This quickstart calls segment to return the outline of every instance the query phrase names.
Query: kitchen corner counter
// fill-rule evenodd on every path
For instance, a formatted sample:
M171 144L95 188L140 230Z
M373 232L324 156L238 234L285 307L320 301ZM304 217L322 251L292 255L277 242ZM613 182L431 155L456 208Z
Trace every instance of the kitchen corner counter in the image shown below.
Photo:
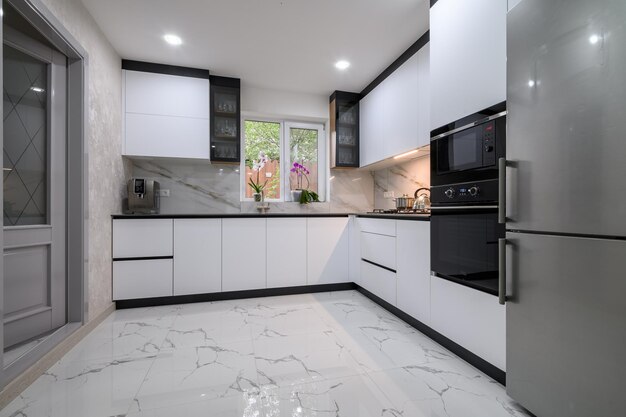
M112 215L113 219L190 219L215 218L283 218L306 217L348 217L353 213L280 213L276 212L274 213L217 213L195 214L116 214Z
M424 221L430 221L430 214L405 214L383 213L357 213L356 216L359 217L379 219L405 220Z

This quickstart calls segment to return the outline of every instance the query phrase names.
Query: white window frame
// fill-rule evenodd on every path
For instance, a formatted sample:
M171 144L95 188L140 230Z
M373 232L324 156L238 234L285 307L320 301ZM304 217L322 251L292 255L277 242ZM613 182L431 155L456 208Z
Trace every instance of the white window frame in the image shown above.
M292 202L291 197L289 179L289 171L291 167L290 156L290 140L289 129L294 128L309 129L318 131L318 193L320 201L326 201L326 189L329 176L328 162L327 141L324 123L301 122L260 116L244 115L241 120L242 131L241 138L241 144L242 156L240 164L240 201L245 202L251 202L255 200L245 196L248 185L248 176L246 175L245 156L245 121L250 121L274 123L280 123L280 138L281 178L280 182L281 192L281 197L278 199L264 199L268 202Z

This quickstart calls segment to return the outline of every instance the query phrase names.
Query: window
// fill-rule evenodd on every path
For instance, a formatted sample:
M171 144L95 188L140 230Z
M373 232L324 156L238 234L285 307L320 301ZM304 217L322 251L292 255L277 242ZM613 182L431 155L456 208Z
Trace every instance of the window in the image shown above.
M246 174L242 176L242 200L252 200L255 193L253 186L259 185L263 187L265 199L271 201L292 201L290 191L301 188L313 191L319 195L321 200L325 200L325 195L327 175L325 136L323 125L317 124L269 120L243 119L243 144L244 156L241 170ZM304 167L304 175L299 176L291 170L296 162Z

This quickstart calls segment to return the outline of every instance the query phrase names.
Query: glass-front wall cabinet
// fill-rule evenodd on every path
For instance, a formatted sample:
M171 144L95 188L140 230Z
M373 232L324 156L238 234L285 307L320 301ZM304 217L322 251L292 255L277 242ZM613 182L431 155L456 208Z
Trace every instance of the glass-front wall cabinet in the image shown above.
M359 106L360 94L339 91L335 91L330 97L331 144L331 168L346 168L359 167Z
M212 162L231 162L236 163L240 162L240 140L241 136L240 125L240 79L215 76L210 76L211 89L211 136L210 141Z

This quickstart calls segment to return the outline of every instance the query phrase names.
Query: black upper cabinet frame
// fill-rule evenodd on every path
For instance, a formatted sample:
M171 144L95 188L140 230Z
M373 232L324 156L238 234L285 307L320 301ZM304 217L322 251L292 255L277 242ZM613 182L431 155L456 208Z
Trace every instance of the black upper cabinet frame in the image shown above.
M330 128L331 134L330 138L331 168L358 168L360 164L360 157L359 150L360 146L359 131L359 102L362 94L339 91L335 91L330 97Z
M241 160L241 111L240 88L240 79L210 75L210 125L211 133L210 137L211 157L211 162L239 163Z

